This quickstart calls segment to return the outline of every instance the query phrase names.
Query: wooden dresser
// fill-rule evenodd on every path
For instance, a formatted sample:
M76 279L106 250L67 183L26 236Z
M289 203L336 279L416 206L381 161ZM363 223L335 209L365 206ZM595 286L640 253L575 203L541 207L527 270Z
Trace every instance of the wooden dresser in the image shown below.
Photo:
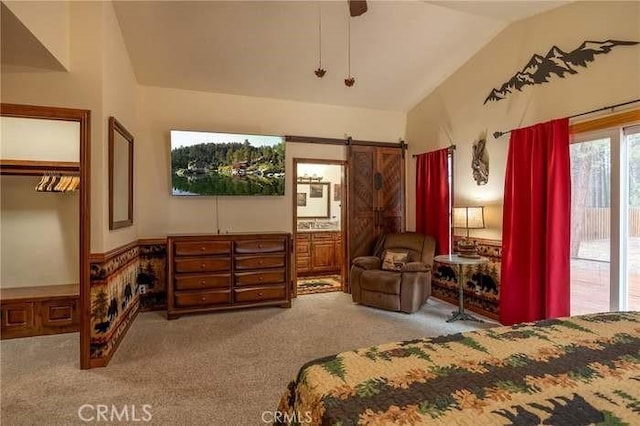
M168 257L168 319L174 319L183 314L206 312L220 310L272 305L291 307L290 288L290 268L291 248L290 233L262 233L260 234L237 234L185 235L169 236L167 245Z
M341 274L344 252L343 254L341 232L337 231L315 231L313 232L298 232L296 236L296 264L297 274L301 276L308 275L318 275Z

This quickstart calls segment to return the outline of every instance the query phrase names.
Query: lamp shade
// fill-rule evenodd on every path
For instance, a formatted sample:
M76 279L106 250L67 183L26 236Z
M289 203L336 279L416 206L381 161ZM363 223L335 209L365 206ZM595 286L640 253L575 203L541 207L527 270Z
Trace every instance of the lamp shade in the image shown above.
M481 229L485 227L484 220L484 207L454 207L453 212L453 228L474 229Z

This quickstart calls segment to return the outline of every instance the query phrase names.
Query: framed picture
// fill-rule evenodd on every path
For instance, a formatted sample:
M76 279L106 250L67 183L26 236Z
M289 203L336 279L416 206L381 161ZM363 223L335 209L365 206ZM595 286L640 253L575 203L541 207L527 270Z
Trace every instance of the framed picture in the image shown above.
M341 184L334 184L334 192L333 201L341 201Z
M307 193L302 193L298 192L297 195L297 206L302 207L308 206L307 205Z
M320 184L310 184L310 192L309 197L312 198L323 198L323 190L325 186L326 185Z

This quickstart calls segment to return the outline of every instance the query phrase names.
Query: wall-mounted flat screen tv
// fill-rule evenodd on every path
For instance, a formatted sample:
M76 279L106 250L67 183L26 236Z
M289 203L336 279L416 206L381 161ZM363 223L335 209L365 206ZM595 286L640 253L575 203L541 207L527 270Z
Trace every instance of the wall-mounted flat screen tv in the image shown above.
M196 196L221 195L248 196L262 195L269 196L283 196L285 189L285 147L284 138L280 136L254 135L172 130L170 134L171 138L171 174L173 195Z

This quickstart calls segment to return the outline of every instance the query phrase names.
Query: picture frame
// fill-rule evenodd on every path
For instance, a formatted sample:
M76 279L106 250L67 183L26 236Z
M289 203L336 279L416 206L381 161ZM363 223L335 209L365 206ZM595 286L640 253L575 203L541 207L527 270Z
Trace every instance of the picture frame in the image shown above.
M307 206L307 193L303 192L298 192L297 195L297 206L299 207L303 207Z
M325 185L316 183L317 184L310 184L309 198L323 198L323 194Z

